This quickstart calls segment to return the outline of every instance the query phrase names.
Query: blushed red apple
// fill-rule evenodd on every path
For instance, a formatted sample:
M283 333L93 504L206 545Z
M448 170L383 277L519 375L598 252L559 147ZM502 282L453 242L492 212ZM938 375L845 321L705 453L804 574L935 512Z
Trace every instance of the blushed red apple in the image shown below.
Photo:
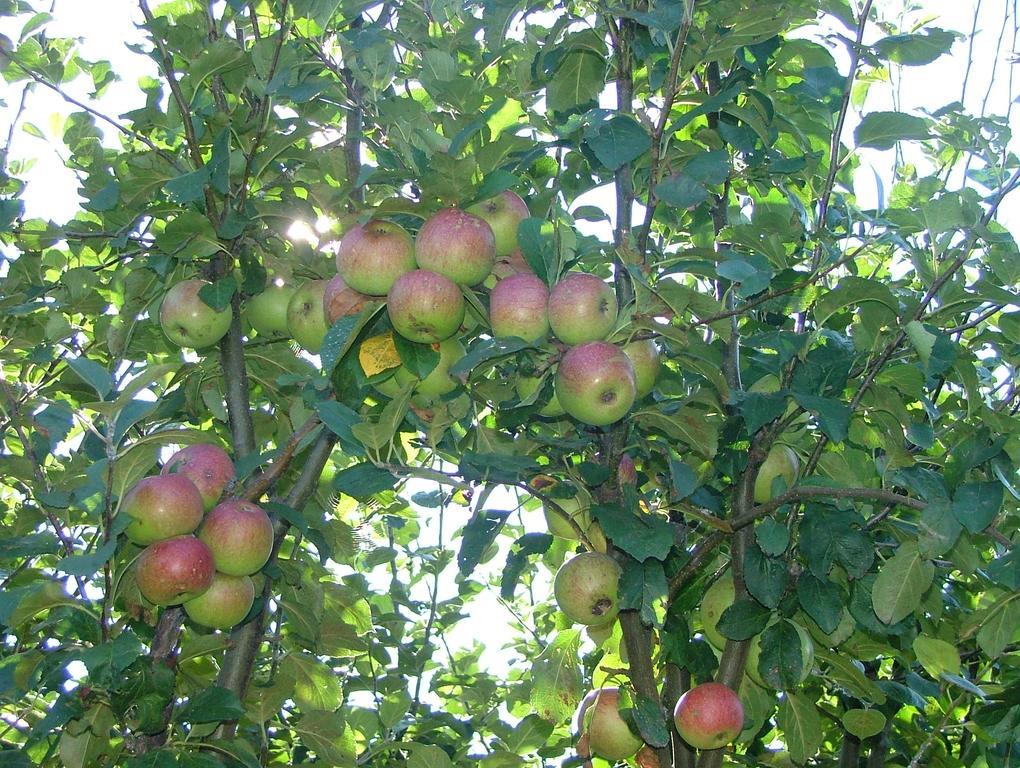
M459 287L447 277L425 269L418 269L400 276L394 283L387 298L387 310L392 324L397 333L410 340L422 343L436 343L451 337L458 331L465 317L465 302Z
M327 324L331 327L339 318L359 314L374 298L359 292L347 285L342 276L338 274L328 281L324 293L323 302Z
M718 749L732 742L742 731L744 719L743 706L737 694L723 683L709 682L697 686L684 693L677 702L674 712L674 719L678 733L689 745L698 749Z
M216 506L206 517L198 534L199 539L207 545L212 553L217 571L235 576L250 575L260 570L268 560L272 552L274 536L273 526L268 516L261 507L243 500L231 499Z
M343 236L337 251L336 259L338 271L348 286L354 290L367 295L379 297L386 295L395 281L399 276L416 268L414 243L409 233L396 223L375 218L363 225L352 226Z
M472 286L481 283L491 273L495 258L495 238L492 230L484 220L468 212L455 208L445 208L432 215L421 227L415 241L416 258L419 267L443 275L459 285Z
M142 595L155 605L175 605L198 596L205 592L211 585L215 571L212 554L207 545L194 536L186 535L168 539L151 544L141 553L135 563L137 584Z
M203 500L200 491L189 478L183 475L159 475L144 478L129 490L121 502L120 512L132 518L125 531L128 538L135 543L145 545L193 532L201 522L204 511Z
M553 286L549 296L548 310L550 326L554 334L566 344L573 345L604 339L616 323L618 308L615 292L611 286L595 275L581 272L570 272L564 276Z
M558 401L570 416L584 423L596 426L603 426L616 422L630 410L636 398L636 386L633 366L626 354L619 347L604 341L594 341L575 346L568 350L559 364L555 381L555 390Z
M181 449L171 456L161 470L161 475L180 475L192 481L201 495L205 511L212 509L225 491L235 480L235 467L228 454L220 447L210 444L194 444Z
M490 305L489 310L490 324L494 337L515 336L529 342L539 341L545 337L549 330L548 306L549 292L544 282L533 274L515 274L499 281L490 293Z

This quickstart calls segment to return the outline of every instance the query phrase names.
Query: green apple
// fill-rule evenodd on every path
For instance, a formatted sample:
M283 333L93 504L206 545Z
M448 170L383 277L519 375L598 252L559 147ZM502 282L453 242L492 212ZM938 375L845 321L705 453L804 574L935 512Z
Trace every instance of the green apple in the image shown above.
M458 338L452 337L438 343L439 360L435 368L419 381L412 372L403 365L396 369L393 379L399 390L411 381L417 381L414 390L419 405L425 406L456 389L461 383L451 376L449 372L452 365L461 359L465 353L465 348Z
M245 304L245 316L253 329L261 336L284 336L288 334L287 317L288 306L296 288L278 279L268 283L264 291L248 299Z
M611 286L595 275L581 272L570 272L561 278L553 287L549 296L548 313L551 330L564 343L572 346L586 342L604 339L613 328L617 320L618 308L615 292Z
M781 476L785 482L786 489L792 488L796 480L799 469L799 461L795 452L789 446L777 444L773 446L759 470L754 487L754 500L756 504L762 504L770 500L773 496L773 482Z
M227 630L241 622L248 614L254 602L255 594L254 584L249 576L233 576L216 572L208 589L202 594L183 603L183 608L191 620L203 626L214 629Z
M468 207L466 211L479 217L488 223L494 235L496 258L508 257L518 249L517 229L521 221L530 216L529 210L523 199L511 190L506 190L499 194Z
M313 354L318 354L328 329L324 301L328 280L309 280L300 286L294 293L288 306L287 315L288 328L291 336L302 348Z
M621 571L620 567L612 557L598 552L586 552L577 555L565 562L558 570L554 580L554 596L561 611L573 622L589 626L598 626L613 623L618 613L618 584Z
M636 397L640 399L652 391L660 370L660 354L654 339L631 341L623 347L623 351L631 361L634 368L636 387Z
M591 754L613 762L625 760L636 754L643 744L642 739L634 733L620 714L620 690L614 687L606 687L589 692L582 701L577 714L581 736L587 736L587 747Z
M731 573L727 570L710 586L703 596L700 608L700 616L703 634L712 645L719 650L723 650L728 639L718 631L717 625L722 613L735 601L735 587Z
M531 397L538 389L542 385L543 379L540 377L535 377L519 376L515 385L519 398L523 401ZM553 389L549 401L539 409L538 414L545 417L554 418L562 416L566 413L559 401Z
M204 302L199 295L200 288L210 284L198 278L177 283L166 294L161 304L159 318L161 327L169 340L181 347L200 349L213 345L225 336L230 327L232 314L230 309L216 310Z

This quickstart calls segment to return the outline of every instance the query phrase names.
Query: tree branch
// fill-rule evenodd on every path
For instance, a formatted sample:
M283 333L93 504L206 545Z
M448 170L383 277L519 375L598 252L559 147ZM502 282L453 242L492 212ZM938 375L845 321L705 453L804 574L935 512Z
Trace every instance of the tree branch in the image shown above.
M283 448L268 469L261 473L250 481L244 488L239 497L247 501L256 502L275 483L291 464L298 446L313 430L321 424L318 416L313 415L292 434Z
M230 637L231 644L224 658L217 680L218 685L234 692L239 698L243 698L249 684L257 652L264 638L267 609L272 589L272 580L267 576L265 582L262 610L249 622L234 629ZM315 491L318 481L336 442L336 437L331 431L323 431L309 450L301 473L283 501L287 506L296 509L302 507ZM274 546L268 565L276 561L281 544L289 528L288 522L276 516L271 516L274 524ZM217 738L231 738L236 730L236 722L223 722L216 731Z
M815 246L812 259L812 271L817 270L821 260L822 243L819 235L825 228L827 213L839 166L839 152L842 132L849 109L853 84L860 60L864 32L873 0L866 0L862 9L858 23L855 43L851 51L849 70L845 84L835 127L831 138L829 167L819 204Z
M763 504L752 507L748 513L734 518L730 523L735 531L749 525L788 503L814 498L853 499L876 501L886 504L903 506L918 510L926 509L927 504L923 501L883 489L826 487L818 486L798 486Z

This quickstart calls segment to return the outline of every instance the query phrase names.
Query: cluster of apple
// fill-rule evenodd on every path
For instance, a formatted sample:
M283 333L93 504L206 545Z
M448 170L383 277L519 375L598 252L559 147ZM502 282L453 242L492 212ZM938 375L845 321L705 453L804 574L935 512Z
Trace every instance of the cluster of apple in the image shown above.
M273 547L273 527L265 511L253 503L230 498L218 504L224 491L235 479L235 468L226 452L214 445L198 444L182 448L165 464L159 475L143 478L125 494L120 511L131 519L124 532L130 541L145 547L135 562L135 577L142 596L156 606L181 605L195 623L214 629L229 629L244 619L254 602L255 588L251 577L267 563Z
M359 313L369 302L385 299L392 330L409 341L433 345L441 355L437 367L421 381L402 366L390 332L365 340L359 353L363 369L383 395L392 396L414 381L416 404L425 405L459 386L449 374L450 367L466 352L459 336L466 318L465 289L489 286L489 326L493 337L517 337L538 346L553 336L560 344L550 348L549 361L557 362L553 391L542 397L548 366L538 375L518 375L517 392L523 404L544 398L538 414L547 417L569 416L588 425L605 426L622 418L637 400L651 391L659 371L659 352L653 340L639 340L619 345L605 341L617 324L618 307L614 289L597 275L576 271L565 273L551 289L531 269L518 248L517 226L530 215L526 202L510 190L466 208L443 208L425 221L414 238L396 222L374 218L345 231L336 253L337 275L329 280L312 280L296 287L274 278L264 291L246 301L245 317L259 335L291 337L309 352L317 353L330 326L343 316ZM179 282L165 295L159 318L167 337L180 346L200 348L216 343L230 328L230 311L209 308L198 295L205 281L196 279Z
M579 756L587 760L595 756L614 762L622 761L636 756L638 766L658 765L654 753L632 729L621 714L621 706L624 702L619 687L603 687L591 691L584 697L575 714L575 731L578 735L576 748ZM673 714L677 730L682 739L692 748L709 750L723 747L737 737L743 728L744 716L743 707L738 696L728 687L720 683L710 682L695 686L683 694L678 701Z

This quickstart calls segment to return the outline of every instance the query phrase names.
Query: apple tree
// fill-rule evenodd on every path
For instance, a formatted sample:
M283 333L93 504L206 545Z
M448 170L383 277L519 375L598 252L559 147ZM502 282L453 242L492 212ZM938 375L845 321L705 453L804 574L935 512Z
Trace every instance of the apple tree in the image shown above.
M477 0L140 0L122 5L139 26L135 72L84 56L77 38L55 34L61 3L2 0L4 107L12 117L0 183L0 527L0 766L508 766L625 762L642 765L1007 766L1020 740L1020 560L1014 551L1020 495L1020 256L1004 212L1020 177L1007 117L970 113L951 96L917 109L901 105L895 82L974 46L929 18L923 6L835 0ZM50 137L80 201L76 215L60 222L26 205L38 175L16 146L23 135ZM105 100L112 83L137 85L134 108L110 112ZM32 113L35 95L57 93L67 108L54 117Z

